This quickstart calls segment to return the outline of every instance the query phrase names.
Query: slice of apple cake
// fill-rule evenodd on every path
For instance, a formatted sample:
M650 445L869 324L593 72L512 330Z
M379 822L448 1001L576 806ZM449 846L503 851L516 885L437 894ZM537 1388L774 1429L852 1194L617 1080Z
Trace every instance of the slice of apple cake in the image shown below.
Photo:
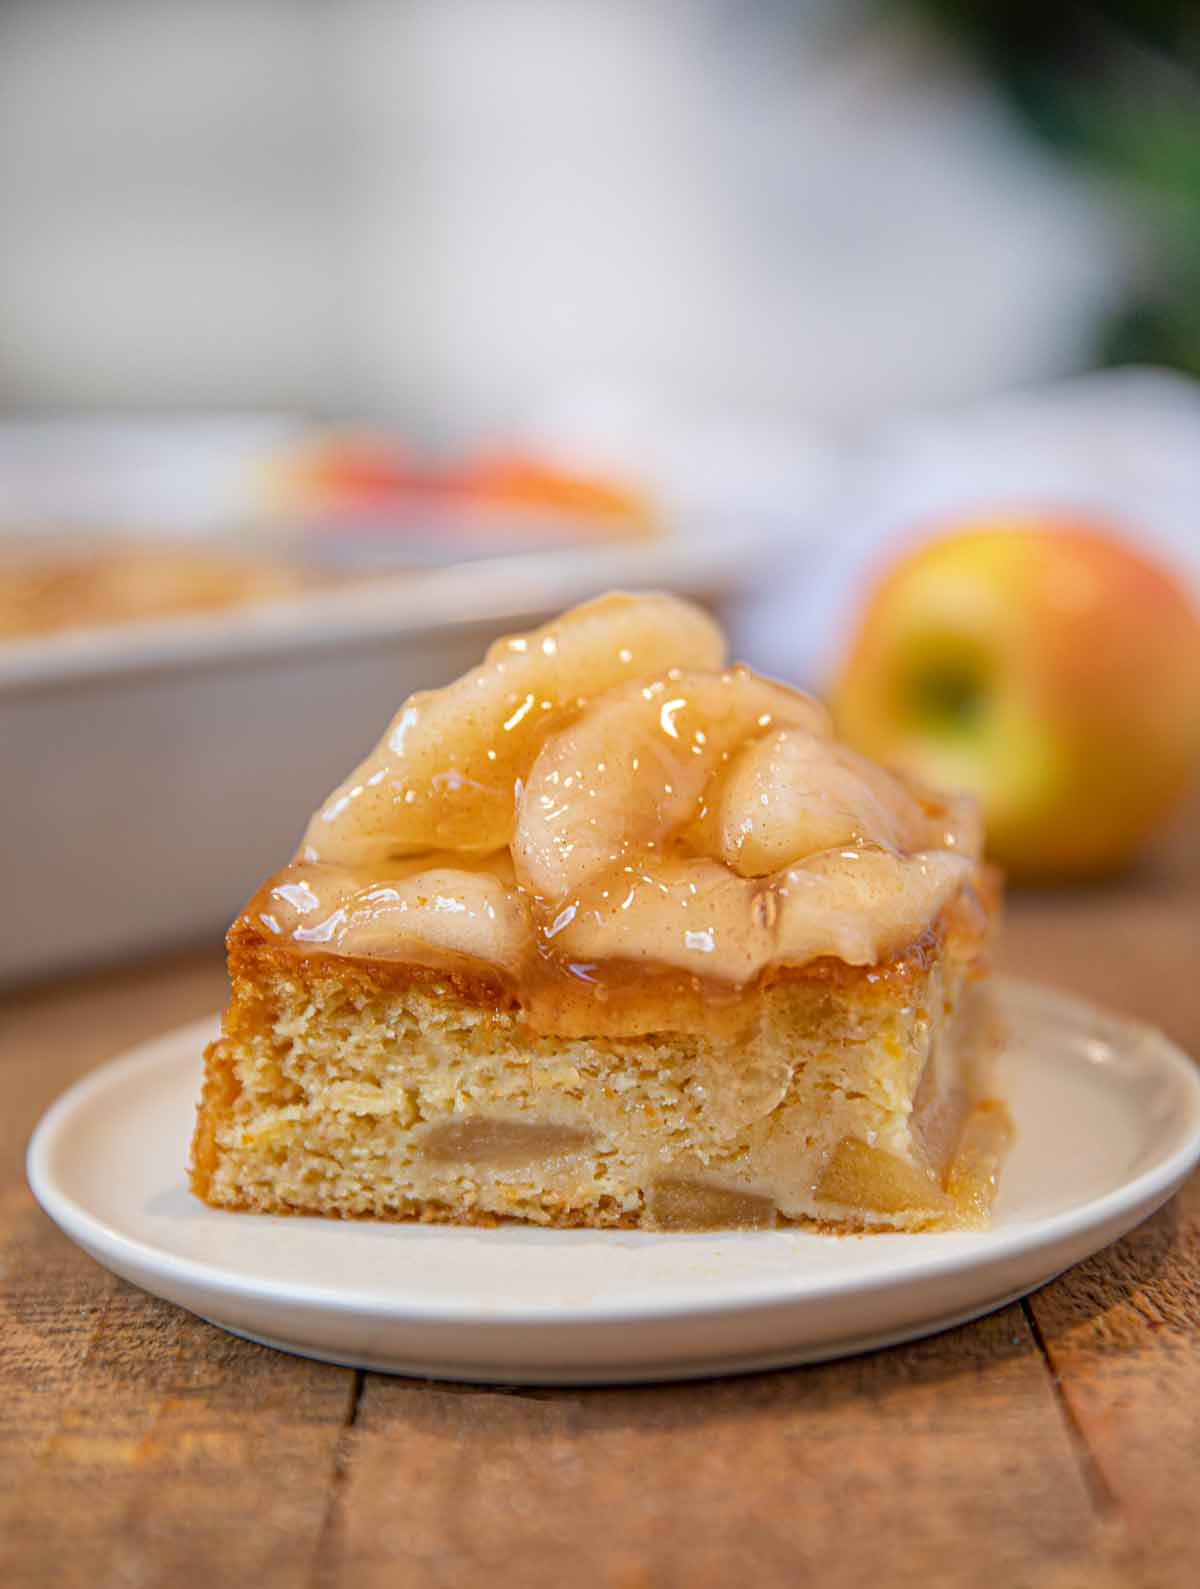
M484 1223L511 1216L541 1224L681 1229L805 1222L833 1228L930 1229L985 1221L1009 1131L1004 1107L990 1098L989 1061L997 1038L983 974L998 890L980 861L978 823L970 801L933 795L859 757L834 739L824 711L813 699L725 661L723 635L703 612L671 597L614 595L493 646L482 665L452 685L408 700L376 748L315 814L293 863L261 886L228 935L232 996L219 1040L209 1048L192 1154L192 1187L208 1204L229 1209Z

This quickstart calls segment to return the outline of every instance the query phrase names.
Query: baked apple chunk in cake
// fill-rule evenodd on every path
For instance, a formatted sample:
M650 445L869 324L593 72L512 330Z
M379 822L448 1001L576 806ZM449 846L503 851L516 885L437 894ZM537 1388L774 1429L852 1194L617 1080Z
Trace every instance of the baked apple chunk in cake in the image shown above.
M230 1209L482 1223L513 1217L546 1225L683 1229L812 1223L833 1229L926 1229L984 1222L1009 1132L1004 1108L989 1098L988 1059L995 1042L983 971L996 898L972 803L905 782L840 745L816 700L726 661L723 634L703 612L673 597L611 595L492 647L481 666L446 688L410 698L374 750L314 815L295 860L261 887L228 934L232 995L220 1038L209 1048L192 1154L192 1188L210 1205Z

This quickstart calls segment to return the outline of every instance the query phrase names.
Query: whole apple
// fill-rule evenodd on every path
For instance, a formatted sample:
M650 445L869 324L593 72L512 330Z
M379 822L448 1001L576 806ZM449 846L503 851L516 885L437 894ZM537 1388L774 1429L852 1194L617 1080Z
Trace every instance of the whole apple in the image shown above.
M1185 788L1200 762L1200 614L1173 576L1116 534L1092 523L1032 517L975 522L922 544L898 560L871 591L831 697L840 732L865 753L940 786L974 789L983 804L989 854L1019 880L1051 881L1103 874L1136 853Z

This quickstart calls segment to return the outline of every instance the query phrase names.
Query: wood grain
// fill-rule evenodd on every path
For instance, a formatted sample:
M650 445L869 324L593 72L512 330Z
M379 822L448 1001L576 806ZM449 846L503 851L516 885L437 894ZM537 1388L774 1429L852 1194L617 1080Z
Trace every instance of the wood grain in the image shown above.
M1188 1586L1200 1580L1200 1178L1194 1176L1172 1203L1117 1245L1078 1266L1030 1298L1025 1305L1108 1523L1102 1581ZM1021 898L1011 913L1007 962L1017 970L1043 976L1159 1025L1196 1057L1200 1048L1200 804L1196 798L1156 854L1133 874L1108 888ZM1099 1562L1092 1577L1079 1582L1101 1583Z
M0 1002L0 1418L0 1583L24 1586L262 1586L304 1589L579 1585L634 1589L818 1582L825 1588L954 1584L1041 1589L1188 1589L1198 1579L1195 1516L1200 1456L1200 1180L1138 1231L1021 1304L932 1340L823 1367L687 1386L511 1392L358 1376L244 1344L115 1280L63 1240L34 1205L23 1181L23 1149L38 1114L65 1085L116 1050L218 1006L225 990L219 951L11 994ZM1005 964L1154 1021L1200 1054L1200 805L1194 806L1156 857L1118 885L1013 900Z
M1111 1541L1115 1559L1132 1572L1132 1581L1192 1584L1200 1579L1200 1180L1194 1176L1174 1202L1112 1249L1080 1265L1030 1299L1027 1305L1068 1413L1098 1481L1107 1513L1117 1527Z
M330 1508L339 1443L352 1411L357 1377L352 1372L291 1359L235 1339L116 1280L64 1240L35 1206L20 1173L24 1144L38 1115L56 1092L105 1053L215 1007L224 984L219 952L195 959L10 997L0 1019L0 1066L8 1106L0 1130L0 1569L4 1585L41 1586L252 1584L271 1588L308 1582Z
M562 1584L722 1587L741 1579L764 1587L816 1580L839 1585L928 1584L930 1564L954 1559L972 1538L988 1544L971 1577L980 1586L1013 1584L1031 1560L1063 1560L1082 1555L1097 1529L1097 1515L1023 1312L1012 1306L977 1326L894 1351L816 1368L690 1386L501 1395L369 1378L333 1535L331 1582L365 1586L518 1584L539 1589Z

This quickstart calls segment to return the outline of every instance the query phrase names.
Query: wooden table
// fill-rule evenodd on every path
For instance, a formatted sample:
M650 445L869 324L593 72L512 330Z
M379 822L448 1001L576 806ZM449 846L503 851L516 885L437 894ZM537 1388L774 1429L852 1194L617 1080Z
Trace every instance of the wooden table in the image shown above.
M493 1390L400 1380L310 1363L241 1342L116 1280L62 1239L33 1203L22 1174L23 1149L39 1113L65 1085L122 1047L220 1005L224 971L216 950L10 995L0 1003L0 1253L4 1272L0 1344L0 1584L7 1586L301 1586L305 1589L601 1585L624 1589L957 1584L1008 1589L1200 1584L1200 1178L1136 1233L1020 1304L928 1341L830 1365L694 1385L599 1390ZM1118 885L1013 900L1006 964L1154 1021L1200 1056L1200 804L1194 805L1152 861Z

